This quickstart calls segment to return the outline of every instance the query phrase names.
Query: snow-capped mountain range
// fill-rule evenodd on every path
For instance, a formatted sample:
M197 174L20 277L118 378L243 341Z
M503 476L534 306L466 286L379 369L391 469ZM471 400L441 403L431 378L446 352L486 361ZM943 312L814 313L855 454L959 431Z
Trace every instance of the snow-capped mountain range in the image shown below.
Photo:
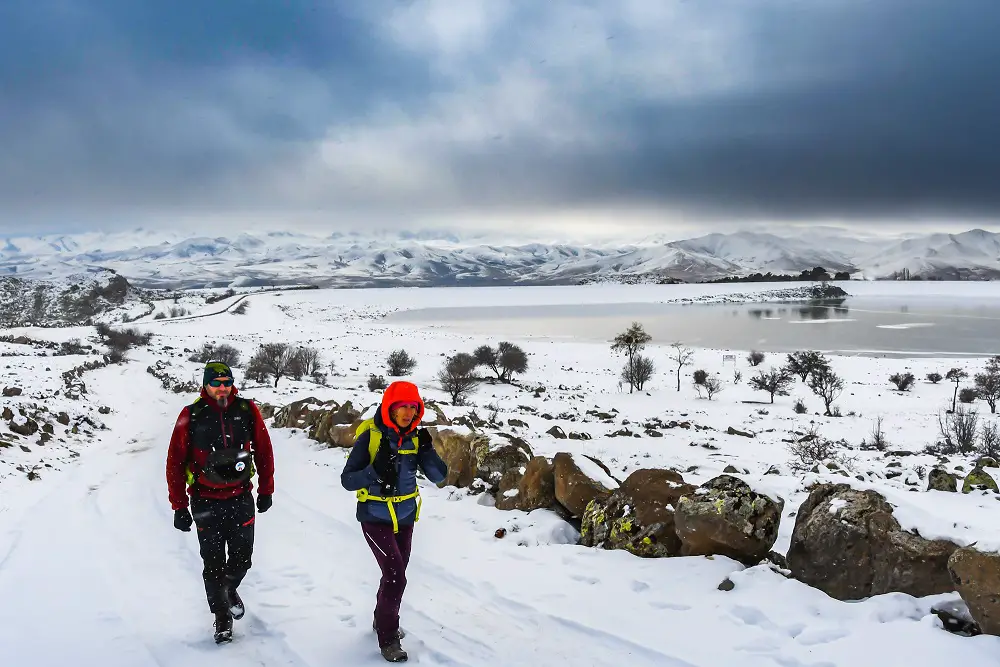
M584 281L659 278L693 282L757 273L796 274L820 265L831 273L845 271L857 277L878 280L908 269L911 276L944 279L1000 279L1000 234L977 229L957 234L934 233L903 238L857 237L857 232L820 226L777 234L752 231L712 234L678 241L655 235L630 243L571 244L567 243L494 244L478 238L424 232L395 234L334 234L323 236L289 232L251 233L214 237L142 231L8 238L0 241L0 275L30 279L51 279L99 269L112 269L137 286L178 288L303 283L318 285L366 286L484 284L570 284Z

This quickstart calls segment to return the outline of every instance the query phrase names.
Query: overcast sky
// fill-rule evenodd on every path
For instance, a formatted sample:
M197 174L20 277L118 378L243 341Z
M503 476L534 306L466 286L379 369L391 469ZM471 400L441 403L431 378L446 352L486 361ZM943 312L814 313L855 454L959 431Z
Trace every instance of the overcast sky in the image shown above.
M6 0L0 3L0 232L16 233L163 227L274 229L281 225L315 231L436 225L556 230L567 235L641 224L651 229L725 229L760 222L891 224L997 228L1000 189L1000 0L339 0Z

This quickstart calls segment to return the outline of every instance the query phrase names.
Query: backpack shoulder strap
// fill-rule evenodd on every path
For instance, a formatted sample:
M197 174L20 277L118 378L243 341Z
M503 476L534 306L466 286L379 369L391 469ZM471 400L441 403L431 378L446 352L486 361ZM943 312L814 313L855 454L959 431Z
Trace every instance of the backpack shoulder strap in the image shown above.
M373 418L361 422L355 432L355 441L363 434L367 432L369 436L368 448L370 465L374 460L380 444L381 438L381 431L375 425Z

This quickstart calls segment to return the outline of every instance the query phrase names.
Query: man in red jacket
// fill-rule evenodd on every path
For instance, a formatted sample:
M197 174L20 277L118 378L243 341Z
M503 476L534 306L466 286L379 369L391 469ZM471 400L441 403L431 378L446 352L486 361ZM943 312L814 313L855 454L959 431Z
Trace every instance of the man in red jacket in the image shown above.
M274 464L272 446L263 418L254 402L238 396L231 370L225 363L211 361L206 364L200 398L182 410L173 429L166 461L166 474L169 498L174 514L174 527L187 533L196 522L201 556L204 564L203 577L209 608L215 616L215 641L219 643L231 641L233 620L243 617L245 609L237 589L250 567L253 548L255 513L251 479L256 469L259 479L256 511L266 512L272 505ZM191 498L192 515L188 508L188 494Z

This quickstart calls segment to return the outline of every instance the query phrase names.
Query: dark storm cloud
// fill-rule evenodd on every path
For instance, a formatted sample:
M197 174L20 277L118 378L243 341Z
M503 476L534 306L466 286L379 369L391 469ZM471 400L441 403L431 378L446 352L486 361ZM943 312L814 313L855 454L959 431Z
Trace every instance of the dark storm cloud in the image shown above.
M490 207L531 210L638 204L711 217L787 218L944 216L985 218L1000 213L1000 3L990 0L759 0L508 3L242 1L18 0L0 6L0 230L21 230L27 218L62 227L130 225L144 216L186 211L207 215L235 210L267 211L276 218L295 211L405 218L405 213Z

